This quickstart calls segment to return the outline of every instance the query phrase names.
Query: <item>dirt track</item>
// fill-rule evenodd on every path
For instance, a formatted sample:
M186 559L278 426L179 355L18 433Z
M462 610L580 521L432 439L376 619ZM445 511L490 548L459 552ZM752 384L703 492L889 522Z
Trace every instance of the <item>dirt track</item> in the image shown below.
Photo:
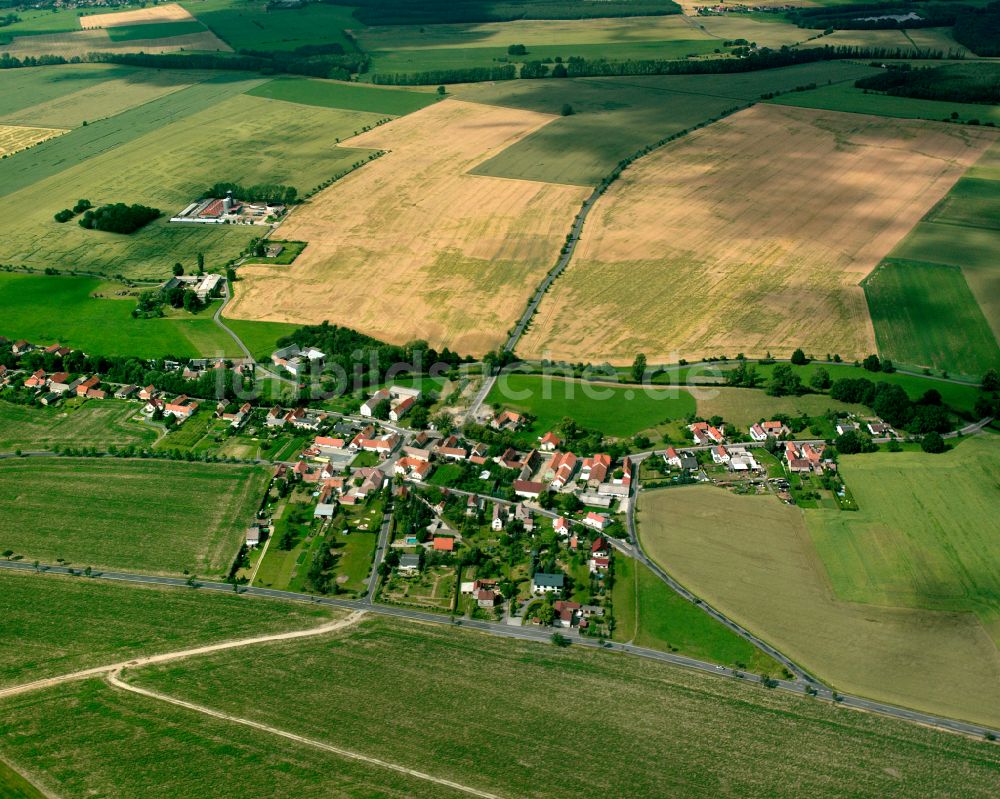
M124 668L134 668L179 660L224 650L238 648L275 641L284 641L321 635L343 629L357 623L364 615L364 611L355 611L344 618L335 620L314 628L266 635L215 643L194 648L133 659L83 670L10 687L0 690L0 700L20 694L52 687L60 684L121 671Z

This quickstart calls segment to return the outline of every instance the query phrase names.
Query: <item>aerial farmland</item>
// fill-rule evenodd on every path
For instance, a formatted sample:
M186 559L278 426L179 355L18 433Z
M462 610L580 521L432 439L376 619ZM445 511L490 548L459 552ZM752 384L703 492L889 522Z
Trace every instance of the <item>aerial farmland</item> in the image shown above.
M563 799L600 795L660 799L995 797L1000 767L1000 484L1000 2L762 0L746 5L663 0L8 0L0 7L0 509L0 796L24 799L465 797Z

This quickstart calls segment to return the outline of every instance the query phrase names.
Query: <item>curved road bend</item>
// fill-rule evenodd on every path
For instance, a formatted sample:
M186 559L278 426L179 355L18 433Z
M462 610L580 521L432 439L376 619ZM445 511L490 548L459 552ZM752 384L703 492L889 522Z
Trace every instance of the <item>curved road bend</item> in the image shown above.
M547 628L517 627L491 622L463 619L458 622L447 616L391 606L375 604L367 600L344 600L262 588L241 588L239 593L276 599L306 602L355 611L363 610L371 613L418 622L459 626L499 637L546 643L550 641L552 630ZM1000 732L977 724L924 713L858 697L841 694L834 701L834 693L825 686L816 685L817 698L836 702L843 706L917 723L947 731L980 737L990 734L1000 737ZM763 680L757 675L726 668L692 658L631 645L606 642L602 644L596 640L573 636L573 644L633 655L689 669L757 684ZM187 581L179 578L106 571L95 572L91 579L104 579L143 584L187 587ZM800 681L776 680L776 688L801 695L806 693L807 685ZM197 581L196 588L231 593L234 587L228 583ZM33 565L18 561L0 561L0 569L35 571ZM69 574L66 567L47 566L42 569L50 573Z

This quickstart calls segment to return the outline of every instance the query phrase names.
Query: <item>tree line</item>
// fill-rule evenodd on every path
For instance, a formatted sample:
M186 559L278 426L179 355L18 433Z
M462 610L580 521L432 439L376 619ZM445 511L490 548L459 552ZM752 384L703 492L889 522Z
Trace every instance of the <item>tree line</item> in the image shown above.
M294 204L298 197L298 191L295 187L278 184L260 184L245 186L236 183L224 182L217 182L210 187L202 194L201 199L226 197L227 192L232 192L234 198L246 202L266 202L270 204Z
M682 9L672 0L604 0L598 3L581 0L325 0L331 4L355 7L354 16L366 25L399 25L480 22L500 22L521 19L576 19L680 14Z
M854 86L867 91L883 92L889 95L931 100L967 103L990 104L1000 103L1000 67L990 64L951 65L938 67L912 68L910 64L892 65L878 74L856 80Z

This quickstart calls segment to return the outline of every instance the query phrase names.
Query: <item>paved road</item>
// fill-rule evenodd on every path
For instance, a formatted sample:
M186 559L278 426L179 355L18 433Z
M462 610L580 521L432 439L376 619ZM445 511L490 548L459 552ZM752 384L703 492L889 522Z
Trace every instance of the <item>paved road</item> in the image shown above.
M464 627L500 637L548 643L552 632L550 628L528 627L514 627L499 623L465 619L455 620L450 617L403 608L374 604L367 600L345 600L260 588L240 588L241 594L312 603L355 611L364 610L377 614L413 621ZM835 697L831 690L822 685L808 686L802 681L775 680L774 688L804 695L809 688L816 690L816 698L837 702L843 706L910 721L944 730L980 737L990 734L1000 737L1000 732L976 724L923 713L858 697L839 694ZM758 675L725 668L692 658L631 645L598 641L569 633L574 645L629 654L694 670L758 684L762 681ZM186 579L106 571L94 573L92 579L103 579L134 583L186 587ZM202 590L233 592L232 584L204 581L197 581L197 589ZM0 561L0 568L21 571L34 571L32 564L15 561ZM69 569L46 565L45 571L58 574L67 574Z

